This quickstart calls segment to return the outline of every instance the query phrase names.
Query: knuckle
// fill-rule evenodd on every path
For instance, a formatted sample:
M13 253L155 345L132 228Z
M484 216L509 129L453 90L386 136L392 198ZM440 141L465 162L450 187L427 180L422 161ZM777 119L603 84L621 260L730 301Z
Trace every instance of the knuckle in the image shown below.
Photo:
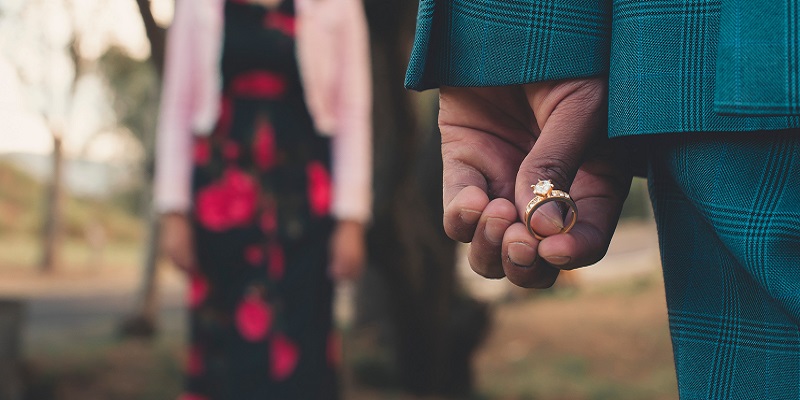
M552 180L553 184L560 188L567 188L571 185L572 177L574 174L573 167L566 162L557 157L550 158L536 160L531 163L529 174L535 178Z
M487 243L477 239L470 244L467 258L472 270L482 277L490 279L499 279L505 277L501 260L500 250L500 246Z
M451 218L445 214L443 225L446 235L453 240L464 243L469 243L472 239L474 229L461 223L458 216Z

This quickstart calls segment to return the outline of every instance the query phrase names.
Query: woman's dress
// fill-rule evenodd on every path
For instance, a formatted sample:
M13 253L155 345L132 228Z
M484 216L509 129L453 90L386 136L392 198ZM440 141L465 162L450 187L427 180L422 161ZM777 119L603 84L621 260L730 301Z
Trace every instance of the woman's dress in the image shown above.
M194 148L193 195L193 221L198 264L190 283L190 341L184 399L337 399L336 368L339 346L331 324L332 285L327 274L329 240L332 229L329 139L317 134L305 104L295 53L293 3L288 0L275 9L230 0L225 3L225 25L222 58L223 89L219 119L212 136L196 136Z

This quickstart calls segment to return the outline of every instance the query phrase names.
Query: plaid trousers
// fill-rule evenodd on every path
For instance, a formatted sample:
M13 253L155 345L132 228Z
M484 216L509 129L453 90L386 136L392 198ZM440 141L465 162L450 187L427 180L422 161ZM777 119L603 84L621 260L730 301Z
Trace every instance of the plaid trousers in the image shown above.
M800 399L800 131L789 132L761 132L757 135L729 133L720 141L717 134L673 135L659 139L650 156L649 182L658 228L672 340L681 399L754 399L777 400Z

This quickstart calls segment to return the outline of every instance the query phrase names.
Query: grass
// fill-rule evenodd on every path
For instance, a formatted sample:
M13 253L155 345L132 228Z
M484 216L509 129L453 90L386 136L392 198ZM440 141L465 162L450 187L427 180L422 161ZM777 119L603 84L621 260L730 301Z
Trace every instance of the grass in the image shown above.
M556 400L636 400L677 399L677 390L662 285L658 272L651 275L589 289L584 286L569 297L543 296L500 307L495 312L495 329L476 361L481 391L487 398L507 400L537 399Z
M32 371L29 385L41 396L37 400L57 399L62 400L104 400L108 399L123 400L163 400L177 397L181 389L182 354L178 351L179 347L174 341L162 341L151 342L135 340L103 344L91 348L80 348L69 354L62 354L58 358L46 357L35 358L28 361L28 369Z
M90 270L113 259L113 265L136 265L140 261L144 226L141 219L127 211L121 205L99 199L80 198L66 195L64 200L63 219L63 241L60 250L59 264L68 270ZM9 163L0 162L0 266L5 271L12 270L31 269L38 265L42 246L40 234L43 223L45 187Z
M140 219L126 210L119 204L101 199L94 199L75 197L65 193L63 213L63 225L64 233L67 238L85 240L88 234L100 232L106 242L128 242L141 240L143 232ZM37 236L40 232L43 224L45 187L15 167L5 162L0 162L0 237L27 236Z
M143 250L142 244L137 242L113 242L105 244L99 251L91 247L84 239L68 238L62 244L60 251L60 270L72 272L93 272L102 266L129 267L140 265ZM33 269L39 263L41 254L41 242L38 237L30 235L0 235L0 265L4 271L27 271Z

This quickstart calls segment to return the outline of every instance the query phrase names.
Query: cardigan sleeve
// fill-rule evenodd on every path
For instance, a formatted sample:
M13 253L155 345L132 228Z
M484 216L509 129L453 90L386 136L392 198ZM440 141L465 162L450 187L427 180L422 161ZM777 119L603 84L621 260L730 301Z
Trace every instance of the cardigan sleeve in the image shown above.
M185 212L191 207L191 163L192 135L191 131L194 90L194 82L196 75L194 68L197 54L194 41L192 17L192 0L177 0L173 22L167 33L165 64L158 122L156 134L156 144L154 188L154 202L157 212Z
M372 98L370 52L367 26L361 2L356 0L342 0L344 22L341 26L341 49L337 74L340 78L335 93L336 120L332 140L332 159L334 191L332 212L337 219L367 222L371 214L372 188Z
M416 34L405 83L408 88L420 90L446 85L453 86L494 86L600 75L608 72L611 19L611 0L420 0Z

